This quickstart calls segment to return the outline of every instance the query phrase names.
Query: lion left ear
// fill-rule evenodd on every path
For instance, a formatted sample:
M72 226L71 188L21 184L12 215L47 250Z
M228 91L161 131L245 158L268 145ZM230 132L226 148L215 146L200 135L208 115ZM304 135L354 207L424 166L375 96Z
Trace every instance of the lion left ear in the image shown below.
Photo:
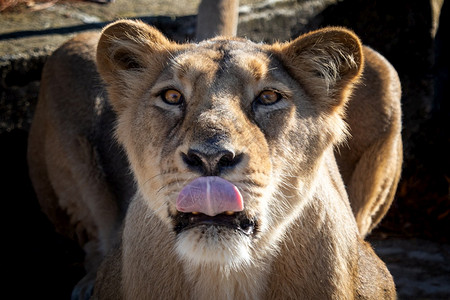
M133 87L133 83L139 82L142 78L144 70L148 80L151 73L157 75L164 67L172 52L178 51L179 47L176 43L170 41L159 31L155 28L139 21L127 20L121 20L113 23L104 28L98 43L97 50L97 67L100 74L107 84L110 96L110 101L116 111L120 111L125 108L128 104L126 99Z
M328 98L333 106L345 103L355 82L359 79L363 68L363 59L362 46L360 40L352 31L338 27L330 27L315 31L301 36L291 42L280 45L278 49L279 55L285 66L289 70L291 74L313 98Z

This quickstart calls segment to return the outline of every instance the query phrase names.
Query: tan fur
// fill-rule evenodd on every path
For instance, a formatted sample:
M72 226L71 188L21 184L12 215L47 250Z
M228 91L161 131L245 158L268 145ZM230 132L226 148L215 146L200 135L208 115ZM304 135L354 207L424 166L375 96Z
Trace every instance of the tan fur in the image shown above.
M77 240L86 252L86 267L88 274L85 281L91 281L95 279L97 269L102 259L117 239L118 219L116 205L101 171L96 168L96 154L88 139L89 133L94 125L98 108L94 102L101 84L96 74L94 59L97 39L95 34L82 34L60 48L48 60L42 78L43 87L41 91L29 138L28 160L31 178L42 209L56 226L58 231ZM66 61L65 55L72 56L71 69L59 62ZM73 81L73 78L91 79L91 82ZM83 68L75 68L76 64L83 64Z
M381 103L394 102L398 92L383 79L397 80L393 69L371 50L362 48L358 39L352 32L341 28L328 28L305 35L289 43L270 45L257 45L245 40L218 38L198 44L176 44L168 41L158 30L138 22L120 21L107 27L99 39L97 34L84 34L65 44L51 57L44 70L39 103L30 135L30 173L43 208L56 224L68 217L58 228L68 230L89 250L90 274L94 274L102 258L109 252L98 271L94 297L102 299L193 299L330 298L337 299L368 298L375 299L396 297L393 281L385 266L361 238L346 195L354 189L365 192L359 183L347 176L366 170L371 173L374 165L363 160L367 149L384 149L379 159L389 161L398 154L389 150L401 146L396 133L390 134L391 120L401 117L395 109L365 123L367 129L378 121L387 126L374 126L380 134L368 140L354 128L352 122L361 112L351 110L360 95L382 95ZM234 183L243 195L246 217L257 220L255 236L245 236L227 228L211 226L204 232L194 227L177 234L174 229L175 199L184 185L201 174L190 169L182 159L182 154L193 148L211 152L218 147L232 150L243 157L236 165L218 175ZM113 192L114 186L110 184L107 158L112 152L102 152L104 134L116 124L116 138L126 154L137 190L126 212L122 207L124 201ZM389 206L377 199L376 187L368 200L362 200L360 224L375 224ZM185 97L185 108L169 105L161 100L160 94L165 88L178 89ZM108 107L104 89L95 72L94 55L98 39L97 67L106 85L116 121L101 123ZM274 89L283 95L282 100L270 106L263 106L253 100L265 89ZM346 190L333 151L348 137L348 130L353 136L339 152L357 150L355 155L339 157ZM370 94L363 87L378 81L382 89ZM363 76L384 74L392 76L373 81ZM77 294L84 294L87 283L82 281ZM347 103L349 129L344 121ZM372 58L381 65L367 65Z
M351 136L346 145L337 149L336 156L347 191L360 233L365 236L379 223L389 208L394 198L401 171L403 157L402 150L401 127L401 107L400 103L401 89L397 73L391 65L379 54L368 47L364 47L365 67L362 79L348 105L346 121L349 125Z
M350 134L345 146L336 148L335 155L344 180L351 206L357 222L359 231L363 237L369 234L378 224L384 216L392 203L400 177L403 157L401 134L401 109L400 105L401 91L400 82L396 71L384 57L368 47L363 46L365 66L365 70L360 83L356 87L355 96L349 99L346 120L350 128ZM237 31L237 25L239 0L203 0L199 8L199 17L197 25L197 40L212 38L218 35L233 37Z

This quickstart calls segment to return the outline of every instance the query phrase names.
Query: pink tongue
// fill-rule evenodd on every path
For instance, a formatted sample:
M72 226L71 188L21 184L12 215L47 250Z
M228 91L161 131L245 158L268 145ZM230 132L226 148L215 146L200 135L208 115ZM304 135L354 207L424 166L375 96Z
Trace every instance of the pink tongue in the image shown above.
M177 199L176 208L178 211L188 213L197 212L205 214L210 216L214 216L224 212L230 211L235 212L243 210L243 202L242 197L237 187L220 177L211 176L209 177L200 177L196 179L183 188Z

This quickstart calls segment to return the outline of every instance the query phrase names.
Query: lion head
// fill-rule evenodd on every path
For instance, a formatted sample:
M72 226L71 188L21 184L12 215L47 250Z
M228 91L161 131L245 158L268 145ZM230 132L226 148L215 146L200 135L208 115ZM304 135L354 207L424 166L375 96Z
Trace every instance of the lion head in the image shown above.
M329 28L310 33L290 42L267 45L254 43L244 39L219 37L196 44L178 44L170 41L154 28L140 22L130 21L117 21L104 30L97 49L98 69L107 85L110 101L117 115L116 136L126 151L138 188L138 192L152 211L175 235L176 252L182 260L194 264L204 263L235 266L246 264L268 252L282 236L292 220L312 199L311 195L319 182L318 167L326 155L331 155L333 147L345 139L346 126L343 120L344 108L352 87L360 75L362 67L361 43L353 33L341 28Z

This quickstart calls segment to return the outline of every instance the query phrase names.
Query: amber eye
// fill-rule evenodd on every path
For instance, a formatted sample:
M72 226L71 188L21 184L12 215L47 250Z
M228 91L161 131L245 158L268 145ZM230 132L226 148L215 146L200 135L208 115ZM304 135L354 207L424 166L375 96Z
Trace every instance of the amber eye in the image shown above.
M183 95L178 91L174 89L167 89L161 93L162 100L168 104L173 105L178 105L182 103L184 98L183 99Z
M256 100L260 102L261 104L266 105L270 105L274 104L279 101L282 97L283 96L279 93L272 90L263 90L258 96Z

